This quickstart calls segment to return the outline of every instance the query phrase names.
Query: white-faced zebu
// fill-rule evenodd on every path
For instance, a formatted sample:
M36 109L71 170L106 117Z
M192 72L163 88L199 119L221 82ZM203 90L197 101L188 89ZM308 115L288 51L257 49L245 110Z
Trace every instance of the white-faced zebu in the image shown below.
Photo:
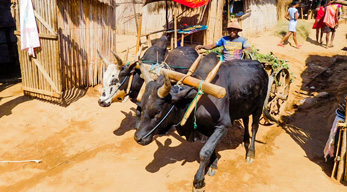
M123 60L115 54L114 55L117 61L117 65L112 63L100 55L103 61L107 63L107 69L104 74L103 79L103 91L101 96L98 101L99 105L103 107L107 107L111 105L112 102L117 101L121 101L124 97L124 93L123 96L120 90L124 90L129 82L129 77L132 72L133 68L131 69L127 66L123 66ZM166 36L161 37L156 43L145 52L141 60L147 61L158 62L162 62L165 58L166 53L167 55L167 40ZM136 96L140 89L143 81L139 76L140 72L136 71L132 82L136 85L132 85L134 93L137 91ZM140 87L138 90L135 88Z
M162 76L155 81L150 79L144 79L148 82L141 103L142 110L140 124L138 129L135 133L134 138L140 145L146 145L152 142L154 135L169 133L171 127L175 127L179 134L189 140L194 140L202 135L209 137L200 152L200 166L194 178L193 185L196 189L200 189L205 185L204 181L205 171L208 166L213 176L217 165L217 156L215 150L216 145L219 143L232 125L233 120L242 118L244 123L245 129L244 143L247 151L246 156L248 161L251 162L255 159L255 149L254 144L259 124L259 120L262 113L263 107L267 92L268 76L262 66L258 61L246 60L237 60L223 63L212 83L226 88L228 94L222 99L218 99L212 96L207 95L203 95L197 106L195 115L197 126L196 130L194 127L194 113L190 116L186 124L182 128L179 124L186 110L197 93L195 89L189 86L171 86L169 79ZM202 59L198 68L194 76L201 79L205 79L208 73L218 61L215 54L210 54ZM250 114L253 118L252 127L252 139L250 149L249 146L249 137L248 124Z

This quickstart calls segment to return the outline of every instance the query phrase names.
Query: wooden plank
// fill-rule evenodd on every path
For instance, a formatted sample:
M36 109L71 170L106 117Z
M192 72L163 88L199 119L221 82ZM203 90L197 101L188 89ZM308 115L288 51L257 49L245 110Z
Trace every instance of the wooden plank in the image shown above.
M54 31L54 30L42 17L34 10L35 17L46 27L46 29L54 35L57 36L57 32Z
M54 83L51 78L46 71L42 66L39 61L35 60L37 59L32 58L32 60L36 65L40 71L46 79L53 89L54 90L58 93L59 93L59 91Z
M41 38L50 39L57 40L58 39L58 35L45 34L39 33L39 37ZM18 30L14 31L14 34L18 36L22 35L21 34L20 31L16 31Z
M29 87L27 87L23 85L22 87L23 91L34 92L32 93L37 93L45 95L54 97L59 98L63 95L61 93L57 93L43 90L38 89Z

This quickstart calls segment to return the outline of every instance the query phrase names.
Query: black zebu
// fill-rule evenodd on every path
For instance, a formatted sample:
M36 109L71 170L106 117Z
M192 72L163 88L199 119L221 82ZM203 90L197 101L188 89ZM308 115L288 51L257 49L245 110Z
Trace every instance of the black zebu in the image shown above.
M196 189L200 189L205 185L204 178L206 167L217 168L217 158L215 148L227 132L228 128L231 128L233 120L242 118L245 126L245 132L244 141L247 152L247 161L252 162L255 157L255 149L254 144L259 124L259 119L262 113L263 107L267 92L268 76L262 66L258 61L246 60L240 60L236 61L228 62L223 63L212 83L226 88L227 94L225 98L220 99L207 95L203 95L197 106L196 115L197 129L193 129L194 114L191 115L186 124L182 127L178 125L192 100L196 96L197 91L191 87L187 86L180 87L176 86L171 87L170 81L162 76L156 81L147 80L148 82L141 104L142 110L140 125L133 138L141 145L146 145L152 142L154 135L167 133L172 126L176 126L178 133L185 136L189 140L198 138L202 135L209 137L200 152L200 167L195 175L193 184ZM204 79L217 62L215 54L210 54L202 60L194 76L199 78ZM250 114L253 118L252 127L252 141L249 150L249 137L248 124Z
M140 103L136 100L144 81L140 76L141 75L141 71L135 68L135 65L129 65L123 66L122 61L116 54L118 65L113 64L109 64L108 68L104 75L103 83L104 89L101 97L98 102L101 107L106 107L110 106L112 102L119 102L123 101L125 95L128 95L131 101L137 105L136 114L138 123L141 110ZM154 63L161 63L166 58L166 62L169 67L178 72L187 73L189 68L198 56L198 54L193 48L189 47L178 47L173 50L167 55L166 47L167 45L167 39L164 35L160 40L146 51L144 55L141 59L141 62L153 64ZM129 82L129 78L133 73L133 79L131 83L130 90L127 94L126 92ZM177 65L173 64L177 62ZM137 122L136 126L137 128L138 124Z

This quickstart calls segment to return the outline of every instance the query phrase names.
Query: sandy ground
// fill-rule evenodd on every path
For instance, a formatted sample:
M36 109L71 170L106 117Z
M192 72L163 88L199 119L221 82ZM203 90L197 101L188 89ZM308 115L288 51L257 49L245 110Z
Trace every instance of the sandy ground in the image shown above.
M22 96L21 83L12 84L2 83L0 87L0 160L20 160L35 159L42 160L42 163L0 163L0 192L14 191L42 192L53 191L108 191L131 192L135 191L156 192L182 192L191 191L193 178L198 168L198 155L201 143L188 143L176 134L161 137L147 146L140 146L133 140L135 116L135 105L130 102L113 104L108 108L98 107L97 100L100 94L100 87L90 88L83 98L65 107ZM280 41L280 37L274 35L274 29L248 38L263 54L271 51L282 58L289 60L294 78L284 120L286 124L282 126L261 126L257 137L255 162L249 165L245 160L245 151L237 138L231 143L225 142L218 147L220 157L218 173L214 177L206 176L206 192L261 192L294 192L320 191L338 192L347 191L346 184L340 184L329 178L333 161L324 162L322 151L328 136L336 106L347 92L347 56L346 52L341 50L346 45L347 24L342 24L337 32L334 48L327 49L314 43L314 30L306 41L301 41L303 48L296 49L288 44L283 48L275 45ZM305 98L311 97L312 92L321 92L326 91L331 95L327 98L315 99L313 103L303 102ZM316 75L327 68L324 74Z

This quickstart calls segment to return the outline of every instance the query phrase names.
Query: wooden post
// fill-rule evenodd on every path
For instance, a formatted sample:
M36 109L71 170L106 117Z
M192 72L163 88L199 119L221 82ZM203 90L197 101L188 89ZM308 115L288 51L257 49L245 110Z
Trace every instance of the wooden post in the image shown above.
M189 117L192 112L200 99L202 95L200 94L201 95L197 95L197 98L193 100L189 107L185 113L183 118L182 119L180 124L181 126L185 125L185 124ZM210 83L213 80L217 73L222 63L221 59L208 75L204 82L206 82Z
M133 3L134 17L137 31L139 30L139 25L137 15L135 4L135 0L133 0L133 1L132 5Z
M340 127L341 137L341 147L340 160L338 165L337 174L337 181L342 181L345 167L346 153L346 142L347 132L346 127Z
M177 13L178 11L176 7L176 5L175 3L174 10L174 15L173 13L174 17L174 48L178 47L177 46L177 17L178 13Z
M139 50L139 49L141 42L141 38L140 40L141 36L142 21L142 14L140 14L139 19L139 24L137 32L137 37L136 50L136 54Z
M182 34L181 37L181 45L183 48L184 44L184 40L185 34Z
M347 121L347 105L346 103L345 112L345 120L344 124L345 123L344 127L345 131L345 150L347 150L347 140L346 142L347 138L347 125L346 127ZM344 164L345 168L345 172L344 170L345 174L344 179L347 183L347 152L345 152L345 160L344 158L345 166ZM346 95L345 100L347 103L347 97Z
M331 176L332 179L334 179L335 174L338 160L339 152L340 145L341 139L341 131L339 131L338 141L337 146L336 154L334 160L334 164Z
M228 11L227 9L227 23L229 23L230 17L230 0L227 0L227 5L228 3L227 7Z

